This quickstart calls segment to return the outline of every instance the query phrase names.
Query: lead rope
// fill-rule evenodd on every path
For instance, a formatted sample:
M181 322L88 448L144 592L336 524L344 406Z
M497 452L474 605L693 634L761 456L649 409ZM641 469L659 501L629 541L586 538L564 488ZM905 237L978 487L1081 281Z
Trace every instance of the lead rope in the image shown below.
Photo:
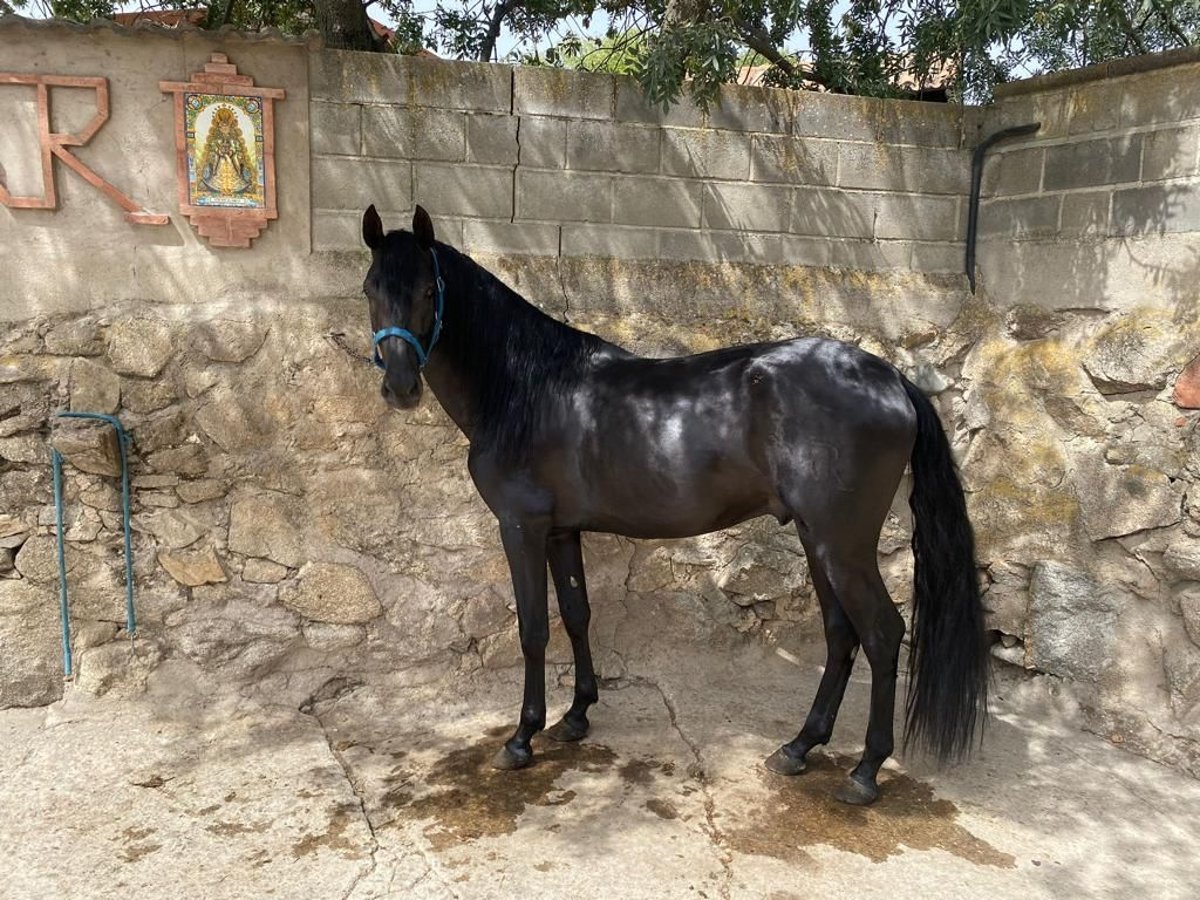
M117 435L121 466L123 528L126 583L126 626L132 646L136 633L136 623L133 582L133 561L131 541L131 506L127 452L128 436L118 418L110 415L86 412L60 412L55 414L55 418L74 418L100 420L109 424L114 428ZM65 559L64 519L64 506L62 492L62 455L53 447L51 453L53 477L57 541L57 557L60 587L60 608L64 662L64 676L70 679L73 675L73 663L70 642L69 607Z

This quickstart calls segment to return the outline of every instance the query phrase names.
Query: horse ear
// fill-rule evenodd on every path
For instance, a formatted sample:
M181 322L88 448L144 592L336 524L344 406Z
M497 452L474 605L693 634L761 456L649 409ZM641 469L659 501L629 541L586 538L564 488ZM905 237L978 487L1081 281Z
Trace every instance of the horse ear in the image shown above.
M384 232L381 219L373 204L365 211L362 222L362 233L364 242L371 250L377 250L382 246L384 239Z
M426 248L431 248L435 240L433 224L429 215L423 207L417 205L414 212L412 230L421 245Z

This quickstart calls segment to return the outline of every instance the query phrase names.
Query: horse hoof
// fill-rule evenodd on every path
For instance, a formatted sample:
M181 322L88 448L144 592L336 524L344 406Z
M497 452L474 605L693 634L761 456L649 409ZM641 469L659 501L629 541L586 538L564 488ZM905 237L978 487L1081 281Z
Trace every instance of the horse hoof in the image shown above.
M803 773L807 767L803 758L797 758L790 755L781 747L765 760L765 767L770 771L780 775L793 776Z
M494 756L491 764L493 768L504 771L511 771L524 768L532 764L532 751L528 749L522 749L514 750L505 744Z
M858 806L866 806L875 802L878 798L880 793L878 788L875 784L862 782L849 775L835 793L835 799L843 803Z
M545 736L551 740L558 742L565 743L579 741L588 734L588 724L585 720L582 726L573 723L565 717L544 732Z

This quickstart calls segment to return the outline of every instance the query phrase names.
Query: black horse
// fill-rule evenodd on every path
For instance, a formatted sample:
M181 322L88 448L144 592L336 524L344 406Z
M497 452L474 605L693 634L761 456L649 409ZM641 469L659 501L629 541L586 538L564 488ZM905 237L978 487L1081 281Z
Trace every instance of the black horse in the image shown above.
M532 763L531 737L545 726L544 656L548 640L547 563L576 662L574 703L547 735L556 741L577 741L588 732L587 709L599 699L588 639L589 612L580 542L583 530L657 539L698 535L766 514L797 525L823 615L828 659L812 708L798 736L767 759L768 769L787 776L801 773L809 750L828 741L860 643L873 673L864 755L837 794L845 803L866 804L878 798L877 771L893 750L893 720L898 659L905 626L877 570L877 545L882 525L909 462L913 472L915 588L906 735L944 760L966 756L973 744L979 711L986 708L987 657L971 527L947 439L932 403L892 365L849 344L814 337L742 346L680 358L644 359L544 314L466 256L436 240L429 214L417 206L411 230L386 233L373 205L363 215L363 237L373 256L364 284L387 403L409 409L420 400L422 373L442 406L469 439L468 472L497 520L515 591L526 684L518 727L492 762L499 769L518 769Z

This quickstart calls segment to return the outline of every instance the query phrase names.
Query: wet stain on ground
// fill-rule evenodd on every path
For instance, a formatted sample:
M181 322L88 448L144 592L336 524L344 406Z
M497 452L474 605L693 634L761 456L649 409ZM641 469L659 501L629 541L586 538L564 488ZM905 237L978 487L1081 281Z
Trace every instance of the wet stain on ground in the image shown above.
M161 844L145 840L151 835L155 833L155 828L144 828L128 827L122 832L126 845L119 855L126 862L136 862L161 849Z
M618 756L607 746L586 742L563 744L535 742L535 762L530 767L513 772L496 771L489 764L497 749L495 738L507 732L508 728L492 728L479 742L453 750L433 765L424 780L431 791L415 799L406 791L391 792L384 798L395 811L393 822L433 820L424 831L434 850L442 850L464 842L514 833L518 819L528 806L558 806L570 803L576 796L575 791L555 789L555 782L567 771L594 773L611 770Z
M652 812L660 818L669 820L678 818L679 814L675 806L669 801L659 798L651 798L644 803L645 808Z
M253 825L247 825L236 822L222 822L206 826L205 830L211 833L221 836L236 836L249 833L261 833L265 831L267 827L267 823L257 823Z
M829 756L810 754L806 773L790 778L763 771L762 779L770 794L766 807L755 812L752 823L727 830L724 837L730 848L743 853L773 857L792 863L812 861L805 848L822 845L861 855L878 863L907 849L918 850L942 850L976 864L1007 868L1015 867L1015 857L997 850L956 823L959 809L948 800L934 798L932 787L907 775L884 771L880 773L881 798L871 807L851 807L835 800L833 794L857 760L846 755Z
M354 859L361 858L361 848L344 835L352 822L361 818L361 812L358 806L351 804L339 804L331 809L328 827L324 832L318 834L310 833L301 838L292 848L294 860L315 853L322 849L338 851L346 858Z

